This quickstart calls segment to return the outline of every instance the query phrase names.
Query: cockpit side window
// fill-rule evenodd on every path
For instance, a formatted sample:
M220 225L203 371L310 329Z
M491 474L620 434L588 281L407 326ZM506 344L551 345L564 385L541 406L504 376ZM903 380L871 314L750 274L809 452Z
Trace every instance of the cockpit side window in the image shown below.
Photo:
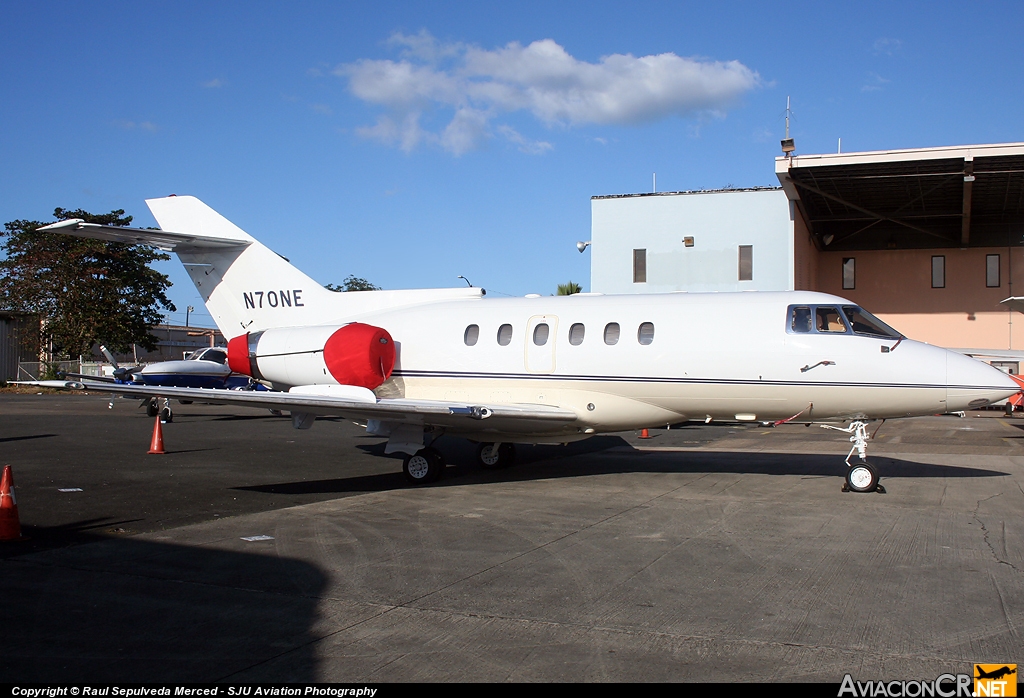
M215 349L209 349L199 357L203 360L210 361L222 364L225 364L227 360L227 355L223 350Z
M871 314L856 306L843 306L843 311L855 334L872 336L884 338L901 338L901 334Z
M820 333L845 333L847 329L838 308L829 306L820 306L815 309L815 328Z
M807 333L811 332L811 311L809 307L805 306L797 306L791 308L790 327L791 331L797 333Z

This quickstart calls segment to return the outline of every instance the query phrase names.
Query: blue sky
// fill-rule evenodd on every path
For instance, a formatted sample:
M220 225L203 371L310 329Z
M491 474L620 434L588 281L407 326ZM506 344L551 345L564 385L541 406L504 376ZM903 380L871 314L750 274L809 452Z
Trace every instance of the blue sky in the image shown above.
M4 56L0 64L0 218L50 220L55 206L102 212L123 208L142 226L155 225L142 200L171 193L195 195L323 283L339 283L351 273L390 289L458 285L460 274L495 294L551 293L567 279L589 285L589 253L578 254L574 242L589 239L591 195L649 191L656 171L659 191L777 184L773 169L789 94L795 115L790 129L800 153L844 151L1023 141L1024 8L1018 3L701 3L259 2L3 2ZM210 323L198 296L176 260L160 266L173 279L174 322L183 322L185 305L197 306L196 323Z

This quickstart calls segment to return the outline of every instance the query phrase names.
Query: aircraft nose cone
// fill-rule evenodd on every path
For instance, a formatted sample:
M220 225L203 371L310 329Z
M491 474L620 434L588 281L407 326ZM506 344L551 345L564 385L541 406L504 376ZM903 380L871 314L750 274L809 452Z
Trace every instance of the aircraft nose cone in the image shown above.
M955 352L947 352L947 410L952 411L976 409L1010 397L1021 390L1020 386L1006 374L983 362Z

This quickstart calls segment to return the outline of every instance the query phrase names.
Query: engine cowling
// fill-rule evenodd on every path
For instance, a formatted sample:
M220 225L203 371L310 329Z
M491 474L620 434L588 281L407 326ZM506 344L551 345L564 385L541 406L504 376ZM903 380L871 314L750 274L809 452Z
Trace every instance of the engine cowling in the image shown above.
M385 329L362 323L351 323L341 326L336 325L289 328L276 328L254 333L247 333L231 339L228 344L228 364L233 371L284 386L334 384L361 386L372 390L388 379L394 367L396 357L395 342Z

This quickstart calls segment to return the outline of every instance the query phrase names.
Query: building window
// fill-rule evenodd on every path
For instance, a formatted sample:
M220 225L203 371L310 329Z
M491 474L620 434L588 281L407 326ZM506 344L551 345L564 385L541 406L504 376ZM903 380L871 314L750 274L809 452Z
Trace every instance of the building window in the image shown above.
M569 341L571 345L576 346L582 344L585 334L585 328L583 324L579 323L575 323L570 327L569 334Z
M945 256L932 256L931 275L931 288L945 288Z
M1000 286L1000 254L991 254L986 256L986 286L992 288Z
M512 324L504 324L499 327L497 335L497 341L499 345L506 346L510 344L512 337Z
M740 245L738 249L738 277L739 281L751 281L753 277L752 267L753 267L753 245Z
M843 258L842 267L842 288L845 290L855 289L855 258Z
M647 279L646 249L633 249L633 283L646 283Z
M467 327L464 334L464 343L468 346L473 346L477 343L479 334L479 325L473 324Z
M642 345L648 345L652 344L654 337L654 325L650 322L643 322L638 329L638 342Z
M608 323L604 330L604 342L608 345L614 345L618 342L620 334L620 327L618 323Z

